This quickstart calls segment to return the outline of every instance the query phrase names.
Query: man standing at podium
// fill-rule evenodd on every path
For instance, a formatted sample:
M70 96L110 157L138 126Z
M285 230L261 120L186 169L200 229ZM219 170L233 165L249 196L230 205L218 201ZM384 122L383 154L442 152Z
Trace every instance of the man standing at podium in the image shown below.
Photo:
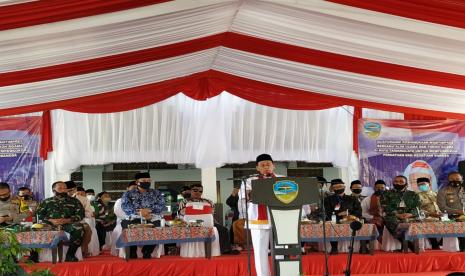
M274 174L274 169L275 169L273 161L269 154L262 154L256 157L256 168L259 174L258 176L251 177L246 180L246 185L242 184L239 195L239 204L246 206L245 202L248 202L247 206L248 208L248 218L254 252L254 257L256 272L257 276L269 276L270 274L268 259L268 254L271 226L271 221L269 218L268 208L264 205L258 204L254 204L250 202L250 194L252 190L252 186L251 184L252 180L278 177L282 177Z

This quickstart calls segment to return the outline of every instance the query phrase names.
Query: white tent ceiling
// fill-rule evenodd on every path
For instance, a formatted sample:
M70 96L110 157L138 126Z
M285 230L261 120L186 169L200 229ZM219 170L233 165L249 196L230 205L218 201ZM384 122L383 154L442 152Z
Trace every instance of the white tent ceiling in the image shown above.
M198 167L216 166L226 162L245 162L264 150L284 158L332 162L341 166L351 165L351 110L344 105L384 110L465 119L465 28L427 21L343 5L321 0L209 0L139 1L115 0L110 3L126 3L127 7L107 12L87 11L77 0L61 1L7 1L0 8L0 17L11 21L0 22L0 116L52 110L54 151L49 164L57 174L68 173L81 164L116 162L128 160L196 163ZM272 114L266 122L248 118L232 120L226 110L252 115ZM258 104L290 109L330 109L322 111L275 110ZM429 6L442 6L444 0L430 0ZM101 1L87 0L88 5L110 5ZM284 124L292 130L281 132L278 126ZM320 127L320 134L312 131L312 125ZM103 116L84 113L111 113ZM238 126L246 132L234 133ZM235 96L225 93L219 95L223 88ZM307 129L299 129L295 124L301 124ZM180 91L196 100L186 98ZM43 14L53 15L48 19Z
M465 114L465 76L465 33L464 29L351 7L320 0L273 0L267 1L245 0L241 1L211 0L177 0L142 7L66 20L3 30L0 34L0 108L2 114L26 112L57 108L62 108L77 98L128 89L212 70L284 87L344 98L350 101L378 104L377 108L393 110L392 106L408 107L427 110ZM182 42L192 42L192 47L175 47ZM268 46L269 41L284 48L276 49ZM172 46L177 50L166 50L165 46ZM344 63L337 61L340 57L347 58ZM144 53L148 55L141 59L136 59ZM219 39L214 35L227 34ZM201 40L202 46L198 46L197 40ZM67 99L66 105L59 102ZM32 109L21 109L33 105Z

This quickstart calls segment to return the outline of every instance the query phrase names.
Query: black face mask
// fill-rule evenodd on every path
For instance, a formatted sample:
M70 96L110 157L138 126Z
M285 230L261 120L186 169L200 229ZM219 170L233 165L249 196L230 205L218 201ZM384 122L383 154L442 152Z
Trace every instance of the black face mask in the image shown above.
M60 193L55 191L55 195L58 197L63 198L68 196L68 193L66 192Z
M407 186L405 185L393 184L393 186L397 191L401 191Z
M151 185L151 183L149 182L139 182L139 186L143 189L149 189Z
M382 190L378 190L373 193L378 196L384 195L382 194L386 191Z
M25 200L29 200L33 198L29 195L25 195L20 197L24 199Z
M352 192L355 194L361 194L362 190L363 189L352 189Z
M346 189L336 189L335 188L334 193L338 195L343 195L345 190Z
M6 196L8 197L2 197L1 196L0 201L4 201L4 202L9 200L10 198L10 196Z
M462 183L463 182L457 181L449 181L449 185L455 187L460 187Z

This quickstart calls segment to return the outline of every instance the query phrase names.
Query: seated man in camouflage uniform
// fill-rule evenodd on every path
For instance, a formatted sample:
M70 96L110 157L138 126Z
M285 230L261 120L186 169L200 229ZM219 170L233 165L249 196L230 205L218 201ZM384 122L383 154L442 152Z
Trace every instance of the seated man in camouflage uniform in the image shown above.
M402 175L394 177L393 184L394 189L385 192L381 199L381 204L386 215L385 218L385 226L392 235L403 243L405 236L406 229L399 229L398 227L400 222L405 222L410 219L418 217L418 209L420 206L420 200L418 194L412 191L407 190L407 178ZM409 241L408 246L413 252L413 243Z
M78 199L68 196L66 183L59 181L53 184L52 186L55 196L44 200L38 207L36 213L38 215L39 219L49 224L56 229L61 229L70 234L70 242L65 261L70 262L75 262L78 260L75 256L76 251L82 243L83 233L83 226L80 222L84 217L84 208Z

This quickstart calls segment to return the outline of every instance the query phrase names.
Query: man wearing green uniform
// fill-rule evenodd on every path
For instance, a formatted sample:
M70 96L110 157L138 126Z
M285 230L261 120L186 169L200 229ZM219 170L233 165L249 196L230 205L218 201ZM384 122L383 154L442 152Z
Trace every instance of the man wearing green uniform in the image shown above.
M394 189L385 192L381 199L381 204L386 215L385 218L385 225L389 232L396 238L402 242L404 241L405 233L407 229L399 229L398 226L400 222L405 222L418 216L418 209L420 206L420 200L418 194L412 191L407 190L407 177L400 175L394 178L393 183ZM409 248L413 249L413 243L409 242Z
M60 181L55 183L51 186L56 196L44 200L38 207L36 213L38 215L39 219L51 225L55 229L61 229L70 234L70 242L65 261L69 262L73 262L77 261L75 254L82 242L83 234L83 226L80 222L84 217L84 208L78 199L68 196L66 183Z

